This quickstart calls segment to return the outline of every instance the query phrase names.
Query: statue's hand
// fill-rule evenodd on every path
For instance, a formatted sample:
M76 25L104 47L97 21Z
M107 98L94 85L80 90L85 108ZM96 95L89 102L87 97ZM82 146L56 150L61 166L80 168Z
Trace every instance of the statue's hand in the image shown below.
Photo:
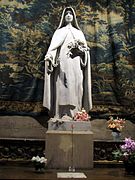
M49 75L52 71L53 72L52 58L48 56L45 56L45 60L44 58L45 62L45 67L47 68L47 72Z
M48 73L52 72L53 71L52 62L53 58L52 55L48 54L47 54L44 59L45 61L45 65L47 68Z
M47 69L47 73L50 74L53 70L52 62L49 60L45 60L45 66Z
M46 61L52 61L53 59L52 55L51 54L47 54L44 59Z
M45 62L45 66L49 67L50 63L47 59Z

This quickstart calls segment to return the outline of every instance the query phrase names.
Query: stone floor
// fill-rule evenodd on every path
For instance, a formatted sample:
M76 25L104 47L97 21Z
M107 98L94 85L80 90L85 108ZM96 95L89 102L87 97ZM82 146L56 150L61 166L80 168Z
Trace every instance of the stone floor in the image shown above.
M0 165L0 179L8 179L17 180L21 179L32 180L36 179L38 180L40 179L53 180L57 179L57 172L62 172L64 171L56 170L47 170L43 173L36 173L33 168L34 167L18 166L11 166ZM90 170L79 170L75 172L82 172L86 175L88 180L135 180L135 176L126 174L124 168L117 168L119 167L113 168L104 168L98 167L100 168L94 168ZM64 178L59 178L62 179ZM76 178L79 179L81 178ZM69 177L68 179L70 179Z

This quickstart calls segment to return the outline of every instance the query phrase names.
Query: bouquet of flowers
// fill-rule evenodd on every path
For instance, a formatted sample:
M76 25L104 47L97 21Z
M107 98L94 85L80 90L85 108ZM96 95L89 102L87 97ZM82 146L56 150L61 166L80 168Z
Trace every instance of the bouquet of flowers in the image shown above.
M45 157L33 156L31 160L34 164L35 168L35 170L39 170L44 169L47 163L47 159Z
M114 151L113 152L114 158L118 161L122 160L124 162L125 168L127 172L131 172L135 173L135 140L134 140L130 138L125 138L124 143L123 145L120 145L120 148Z
M115 119L111 116L109 120L107 122L109 130L110 129L115 132L121 132L124 127L125 121L125 119L119 118L118 117Z
M90 120L90 117L84 108L82 108L82 110L76 113L73 119L76 121L86 121Z
M85 46L85 44L79 40L75 40L75 41L68 44L69 51L68 55L72 58L76 57L77 56L83 56L85 51L89 50L89 48Z

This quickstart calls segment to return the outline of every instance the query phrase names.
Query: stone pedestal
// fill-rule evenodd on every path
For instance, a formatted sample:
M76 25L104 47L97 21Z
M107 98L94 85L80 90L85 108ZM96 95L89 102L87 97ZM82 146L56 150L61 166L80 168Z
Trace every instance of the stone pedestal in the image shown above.
M71 130L73 126L73 130L76 131L90 131L91 129L91 122L89 121L77 121L69 120L65 120L53 118L52 119L48 121L48 130L52 130L65 131L71 131Z
M46 156L48 160L48 168L61 169L68 169L70 165L71 166L74 166L76 170L77 169L88 169L93 168L93 133L90 131L70 131L48 130L46 133Z

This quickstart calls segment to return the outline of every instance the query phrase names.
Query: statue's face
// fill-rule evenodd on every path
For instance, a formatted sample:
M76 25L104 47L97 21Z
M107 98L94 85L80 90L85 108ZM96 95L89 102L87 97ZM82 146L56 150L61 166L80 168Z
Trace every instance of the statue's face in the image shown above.
M66 10L65 16L65 20L67 24L72 22L73 20L73 15L71 11L69 9L67 12Z

